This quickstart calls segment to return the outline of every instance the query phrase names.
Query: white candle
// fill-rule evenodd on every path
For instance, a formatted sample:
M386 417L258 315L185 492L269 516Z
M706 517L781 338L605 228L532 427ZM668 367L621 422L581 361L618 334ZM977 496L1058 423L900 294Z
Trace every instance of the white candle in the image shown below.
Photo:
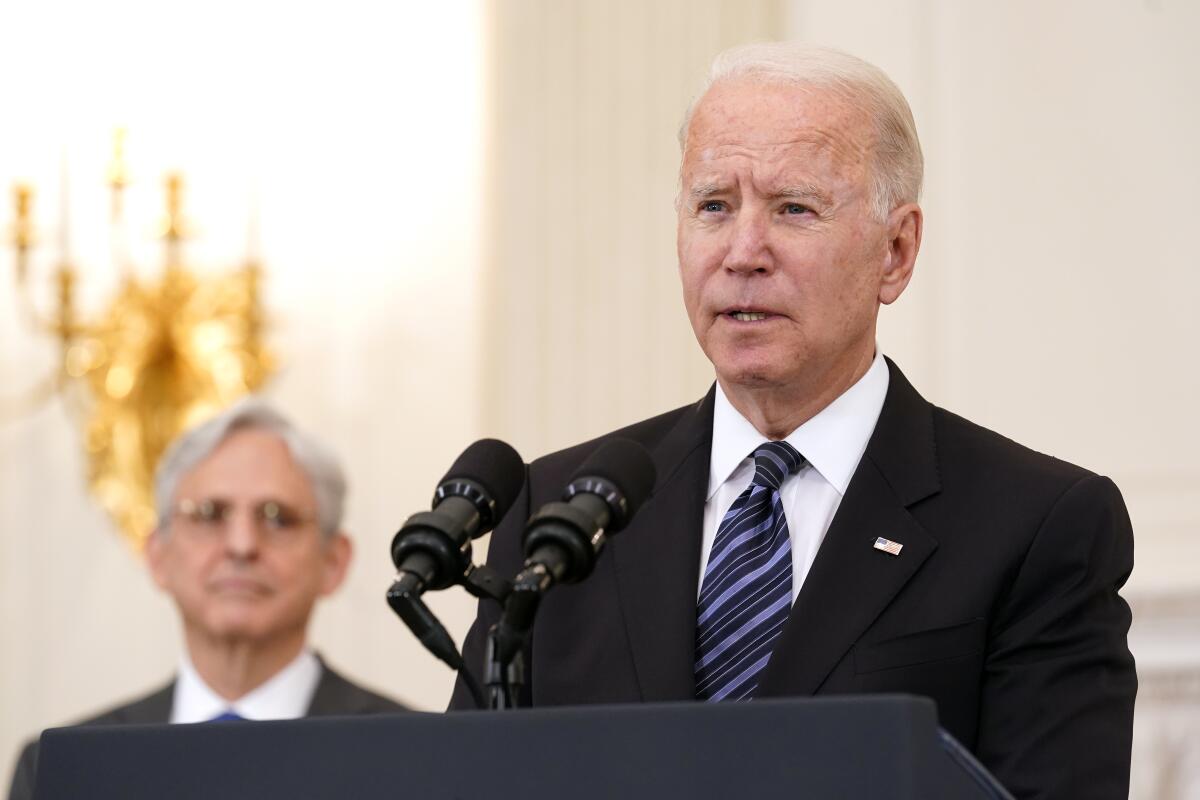
M60 171L60 195L59 200L60 208L59 246L61 263L65 265L70 262L69 211L70 200L69 195L69 177L67 148L64 144L61 152Z
M249 200L247 234L247 263L257 265L261 256L260 247L260 226L259 193L257 180L252 180L249 190Z

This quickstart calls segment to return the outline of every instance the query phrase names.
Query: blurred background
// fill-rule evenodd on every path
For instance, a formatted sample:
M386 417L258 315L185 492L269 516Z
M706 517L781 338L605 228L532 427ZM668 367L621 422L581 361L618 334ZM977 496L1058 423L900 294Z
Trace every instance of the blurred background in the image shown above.
M150 280L164 265L165 175L182 174L181 215L190 223L179 256L200 277L261 264L262 339L275 364L264 394L343 454L351 484L347 523L358 550L347 586L317 612L312 640L334 665L421 710L445 707L453 676L413 640L382 599L392 573L386 545L403 518L427 506L433 485L464 446L483 435L509 440L526 459L701 397L712 378L682 313L673 248L678 124L713 54L746 40L803 39L842 47L885 68L910 98L927 159L925 240L913 285L882 317L880 344L928 399L1038 449L1112 476L1126 496L1137 535L1137 566L1125 592L1136 613L1132 641L1140 672L1133 797L1200 798L1200 466L1196 219L1200 219L1200 4L1186 0L688 0L446 0L408 3L113 0L6 0L0 8L0 486L0 786L23 739L161 684L176 666L180 643L174 611L146 577L138 550L88 489L86 391L39 395L41 380L60 366L60 343L20 313L27 299L49 315L56 307L55 271L65 258L74 265L75 310L81 318L102 317L128 268ZM18 290L16 186L31 186L36 237ZM449 591L429 603L460 638L475 609L466 594ZM114 132L124 131L121 234L110 223Z

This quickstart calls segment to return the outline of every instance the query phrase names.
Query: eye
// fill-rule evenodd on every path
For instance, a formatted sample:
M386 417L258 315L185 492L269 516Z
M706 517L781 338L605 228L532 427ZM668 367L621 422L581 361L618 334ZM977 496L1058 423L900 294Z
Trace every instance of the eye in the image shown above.
M218 500L206 499L185 508L185 512L192 522L205 526L222 524L229 512L228 505Z
M197 501L189 499L182 499L174 512L178 517L182 527L186 530L198 533L208 534L220 532L223 528L230 511L230 506L221 500L209 499Z
M699 211L703 213L719 213L725 210L725 204L723 201L715 200L707 200L700 204Z
M802 215L812 210L800 203L786 203L782 208L782 212L786 215Z
M260 507L258 515L265 524L272 528L281 530L295 527L303 522L301 515L287 506L273 501L268 501Z

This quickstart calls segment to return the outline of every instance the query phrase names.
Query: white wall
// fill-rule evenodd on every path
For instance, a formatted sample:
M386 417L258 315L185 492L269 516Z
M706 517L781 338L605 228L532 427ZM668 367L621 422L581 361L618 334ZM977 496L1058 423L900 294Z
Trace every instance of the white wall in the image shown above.
M43 284L55 258L60 156L65 147L69 167L72 240L93 309L111 288L103 175L114 126L129 126L130 230L147 275L158 269L158 248L149 235L161 212L161 174L178 167L190 181L186 207L199 231L188 251L201 271L236 266L245 253L249 197L258 186L272 343L284 365L268 396L344 454L351 485L347 524L357 543L357 558L345 589L318 613L312 638L335 665L421 708L439 708L449 694L450 672L426 654L383 602L392 571L386 545L405 515L426 506L436 480L464 446L479 436L479 295L485 18L477 0L420 4L211 2L186 6L144 0L82 1L0 5L0 73L5 97L0 126L0 228L12 220L9 187L16 179L33 180L40 190L37 211L49 248L40 252L36 284ZM179 648L174 612L145 576L139 561L85 494L80 427L58 402L0 426L0 781L6 791L10 759L23 738L149 688L171 674ZM54 346L33 336L15 319L11 256L0 251L0 397L16 393L54 362ZM440 604L456 620L470 616L471 603L448 595Z

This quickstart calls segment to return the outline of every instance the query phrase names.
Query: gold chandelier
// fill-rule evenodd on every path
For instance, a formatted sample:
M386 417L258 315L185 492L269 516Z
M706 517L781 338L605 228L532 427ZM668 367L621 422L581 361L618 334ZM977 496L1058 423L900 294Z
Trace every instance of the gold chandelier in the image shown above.
M158 233L164 244L164 263L156 279L139 279L121 248L115 248L119 282L114 296L96 317L84 319L76 304L77 270L67 257L65 211L60 231L62 252L52 277L56 308L50 316L38 313L29 292L32 255L36 248L32 186L18 185L14 189L16 213L10 236L15 252L16 295L32 328L56 338L60 356L50 375L23 398L6 398L9 417L20 407L35 407L57 394L74 401L83 430L90 490L130 542L139 547L156 525L153 497L153 471L166 446L183 430L207 418L245 394L259 389L275 369L274 359L263 343L260 298L261 267L252 253L239 269L204 277L185 267L181 247L189 232L182 210L183 178L177 173L166 177L166 213ZM114 232L123 231L123 194L128 182L120 132L107 179L112 198L111 220Z

